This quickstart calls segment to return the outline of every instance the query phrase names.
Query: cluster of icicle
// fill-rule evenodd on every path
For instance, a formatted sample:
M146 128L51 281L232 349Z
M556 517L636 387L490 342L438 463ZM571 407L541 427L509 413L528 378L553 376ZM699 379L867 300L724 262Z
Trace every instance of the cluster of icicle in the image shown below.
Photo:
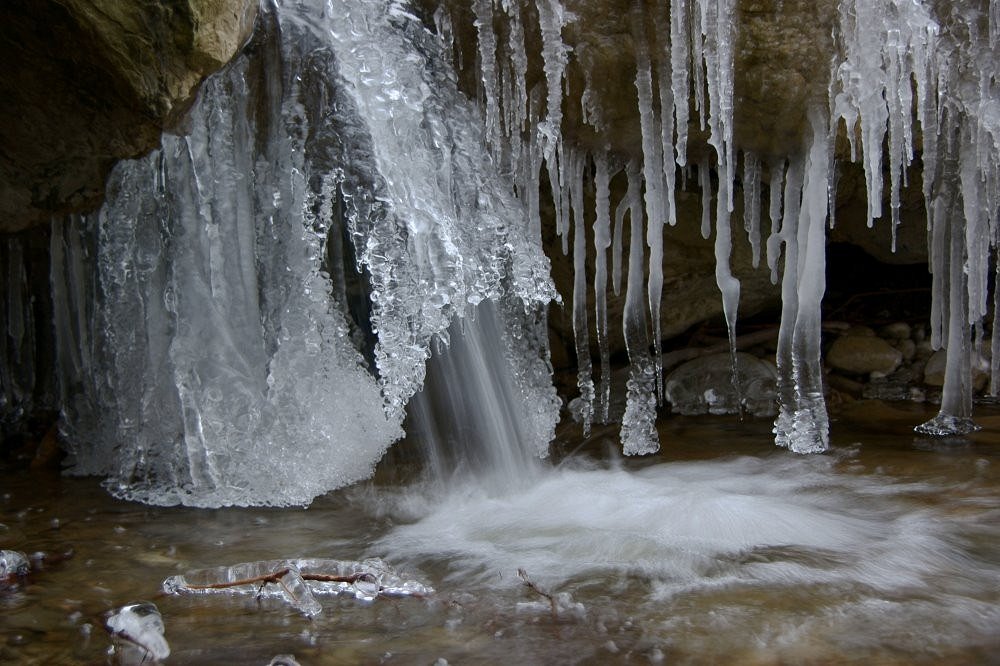
M144 159L118 164L111 178L106 205L95 215L54 221L51 236L52 282L65 439L69 443L71 472L106 475L115 495L162 505L303 504L324 492L367 477L388 446L402 434L403 408L422 383L432 339L446 339L451 319L466 316L485 298L501 303L503 351L520 390L517 418L538 450L547 450L559 411L539 311L556 295L538 233L526 230L524 208L485 154L477 106L459 93L441 41L398 2L277 0L264 6L251 47L206 83L190 116L187 136L164 136L161 149Z
M867 177L870 220L881 216L883 159L889 163L892 236L899 220L899 192L915 153L914 107L923 139L924 184L934 295L933 345L948 348L948 372L940 416L922 428L935 434L971 429L970 326L981 336L981 322L988 309L986 298L990 249L997 245L999 102L996 74L1000 3L935 3L919 0L839 0L840 19L828 100L818 100L809 113L811 130L800 152L783 159L764 159L747 151L742 154L743 221L756 268L764 247L772 281L780 279L783 305L778 345L779 411L774 430L778 444L803 453L825 451L829 439L820 354L821 302L825 289L825 226L834 222L835 180L834 139L838 129L846 129L856 159L863 159ZM474 4L486 132L492 151L518 175L518 190L527 194L533 227L538 225L537 195L543 164L553 193L557 229L574 260L573 317L584 428L595 418L607 423L610 388L607 330L608 253L610 249L612 289L620 293L623 243L629 244L623 328L631 365L621 437L625 454L648 453L659 448L654 423L662 392L660 324L664 224L676 224L675 187L680 170L687 168L688 127L693 111L713 150L715 163L698 163L698 181L703 193L702 234L709 239L712 220L710 166L719 174L714 210L716 274L732 344L741 286L730 270L733 201L737 183L737 152L733 142L734 47L738 22L734 0L677 0L634 4L630 18L635 47L635 77L642 142L642 160L623 160L602 150L587 154L560 137L565 72L571 53L561 32L575 18L559 0L535 0L546 90L526 90L525 7L515 0L477 0ZM589 352L583 191L589 157L594 166L594 300L601 373L595 389ZM586 88L579 100L585 121L601 131L601 106L585 70ZM609 180L624 167L628 191L613 209L609 197ZM769 235L761 239L762 187L767 176ZM435 19L446 41L453 32L448 14L442 8ZM994 392L997 388L1000 326L994 325ZM494 20L507 22L507 44L498 44ZM623 239L623 219L630 220L630 237ZM647 24L658 37L649 43Z

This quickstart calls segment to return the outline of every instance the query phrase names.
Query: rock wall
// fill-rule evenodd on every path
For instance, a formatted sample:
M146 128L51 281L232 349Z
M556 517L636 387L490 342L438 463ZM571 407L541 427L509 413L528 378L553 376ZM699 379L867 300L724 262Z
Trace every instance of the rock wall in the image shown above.
M52 215L89 209L100 204L108 171L118 159L138 156L158 145L161 132L182 117L203 78L226 63L249 36L258 4L256 0L160 0L156 2L121 2L117 0L6 0L0 7L0 101L0 232L17 231L49 220Z

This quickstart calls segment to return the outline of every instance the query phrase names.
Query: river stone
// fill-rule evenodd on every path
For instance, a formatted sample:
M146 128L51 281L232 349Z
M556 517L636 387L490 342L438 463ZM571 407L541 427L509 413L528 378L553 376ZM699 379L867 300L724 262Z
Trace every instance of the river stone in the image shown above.
M669 374L665 382L665 394L674 412L686 415L696 415L709 413L718 415L740 413L740 408L755 416L773 416L776 412L776 393L777 371L773 364L741 352L736 355L739 378L739 395L734 389L732 382L731 354L727 353L712 354L686 362Z
M883 327L879 332L880 336L889 340L905 340L910 338L912 333L911 326L905 322L896 322Z
M925 385L935 387L943 387L944 383L947 355L946 350L942 349L932 353L925 366L923 381ZM974 390L979 391L985 387L990 378L990 361L981 354L973 353L972 366L972 378Z
M902 353L884 340L873 336L845 335L840 337L834 342L826 356L826 363L832 368L854 374L868 374L875 373L886 375L897 369L902 361Z

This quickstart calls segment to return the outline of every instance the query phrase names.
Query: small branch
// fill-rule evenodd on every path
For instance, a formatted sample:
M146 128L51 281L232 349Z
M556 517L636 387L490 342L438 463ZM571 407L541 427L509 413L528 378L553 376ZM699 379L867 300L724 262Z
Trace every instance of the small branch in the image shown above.
M553 595L541 589L532 581L528 577L523 568L518 568L517 573L518 577L522 580L525 586L530 590L548 600L551 608L551 612L554 620L558 618L558 610L556 601Z
M260 583L262 587L269 583L278 583L282 577L289 573L289 569L285 568L272 573L230 582L218 583L199 585L185 584L186 589L197 590L223 589L245 585Z

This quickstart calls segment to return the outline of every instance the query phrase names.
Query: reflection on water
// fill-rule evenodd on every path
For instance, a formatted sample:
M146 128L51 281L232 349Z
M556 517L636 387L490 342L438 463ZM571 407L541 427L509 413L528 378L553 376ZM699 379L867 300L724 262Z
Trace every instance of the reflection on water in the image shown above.
M763 663L815 661L990 661L1000 648L1000 465L998 444L977 440L963 447L927 450L911 439L844 430L832 455L802 457L772 449L764 424L705 418L663 426L664 453L655 459L610 466L571 458L527 487L483 493L481 484L441 488L365 485L323 498L308 510L241 509L208 511L152 508L110 500L93 482L8 473L2 477L0 547L60 552L73 545L75 558L34 574L24 586L0 596L0 660L18 663L90 663L103 660L109 641L99 626L101 612L142 598L155 601L163 617L174 663L267 663L273 655L293 653L301 663L432 663L440 657L454 663L558 663L626 661L751 661ZM311 621L273 599L157 596L162 579L188 570L259 559L290 557L358 558L381 556L396 568L419 575L439 591L431 600L322 599L326 612ZM520 567L542 592L554 594L556 609L517 577Z

